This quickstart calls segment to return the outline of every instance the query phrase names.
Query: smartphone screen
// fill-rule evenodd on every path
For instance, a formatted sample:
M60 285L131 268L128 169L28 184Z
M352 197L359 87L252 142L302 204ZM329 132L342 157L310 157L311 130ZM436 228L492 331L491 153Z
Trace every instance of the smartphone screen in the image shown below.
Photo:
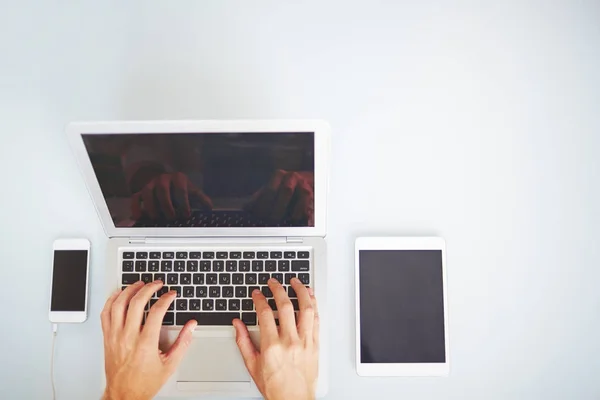
M55 250L54 253L51 304L50 312L84 312L86 305L86 287L88 250Z

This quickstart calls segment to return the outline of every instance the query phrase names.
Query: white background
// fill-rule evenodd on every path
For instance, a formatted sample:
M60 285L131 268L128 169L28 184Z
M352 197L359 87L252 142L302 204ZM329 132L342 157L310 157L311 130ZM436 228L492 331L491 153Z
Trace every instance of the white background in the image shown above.
M600 5L594 1L350 1L19 1L3 1L0 14L0 63L1 279L0 398L41 399L50 397L49 369L51 333L47 315L52 240L64 236L87 237L92 243L90 318L85 324L60 327L57 346L56 373L59 399L98 399L102 390L102 340L98 316L104 300L103 267L106 240L64 135L64 125L72 120L212 118L324 118L333 127L329 219L329 267L337 278L330 284L331 314L339 325L329 331L331 347L330 399L591 399L600 396L599 191L600 117ZM449 378L358 378L354 368L353 241L357 235L434 234L447 238L452 371Z

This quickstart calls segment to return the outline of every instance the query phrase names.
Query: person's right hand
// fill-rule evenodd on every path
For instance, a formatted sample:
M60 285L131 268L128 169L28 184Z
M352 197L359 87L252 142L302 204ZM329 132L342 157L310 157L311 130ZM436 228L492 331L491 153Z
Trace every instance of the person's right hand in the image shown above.
M297 325L293 306L285 290L277 280L270 279L268 284L274 296L277 307L279 320L279 328L277 327L273 313L264 295L257 289L252 294L259 322L260 336L260 351L256 349L243 322L239 320L233 320L237 335L236 341L243 357L246 366L258 388L266 400L310 400L315 398L316 382L318 374L319 336L319 319L316 300L311 289L308 289L296 277L290 282L297 295L300 308Z
M209 197L193 184L186 175L180 172L173 173L163 173L153 178L138 192L133 195L131 205L132 217L137 220L144 214L153 219L157 219L161 218L161 214L168 219L174 219L178 217L182 217L189 218L191 214L190 198L197 199L202 206L208 209L212 209L212 203Z

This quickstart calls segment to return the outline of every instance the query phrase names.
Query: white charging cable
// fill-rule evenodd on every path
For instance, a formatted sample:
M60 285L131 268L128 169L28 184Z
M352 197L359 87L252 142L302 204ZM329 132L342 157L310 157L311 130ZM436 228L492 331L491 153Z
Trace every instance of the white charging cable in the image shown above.
M52 400L56 400L56 394L54 376L54 359L55 345L56 335L57 337L58 324L54 323L52 325L53 336L52 340L51 359L51 364L50 373L52 389Z

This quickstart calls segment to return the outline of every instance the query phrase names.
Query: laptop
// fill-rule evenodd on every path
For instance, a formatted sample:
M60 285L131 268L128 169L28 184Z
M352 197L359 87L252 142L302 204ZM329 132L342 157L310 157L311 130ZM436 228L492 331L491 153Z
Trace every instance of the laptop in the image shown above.
M323 397L327 389L327 301L326 224L329 126L321 121L167 121L71 123L68 127L68 135L86 184L108 238L106 273L106 294L140 280L148 282L161 278L165 287L150 301L147 310L166 290L176 290L179 294L163 320L159 348L166 349L174 342L182 325L192 318L199 321L188 354L161 392L160 396L201 396L256 397L260 394L245 367L236 345L232 319L239 318L245 322L255 343L259 344L259 332L251 294L256 287L263 292L277 315L275 303L266 282L270 277L280 280L297 308L297 300L289 282L295 276L314 290L319 302L322 335L317 395Z

